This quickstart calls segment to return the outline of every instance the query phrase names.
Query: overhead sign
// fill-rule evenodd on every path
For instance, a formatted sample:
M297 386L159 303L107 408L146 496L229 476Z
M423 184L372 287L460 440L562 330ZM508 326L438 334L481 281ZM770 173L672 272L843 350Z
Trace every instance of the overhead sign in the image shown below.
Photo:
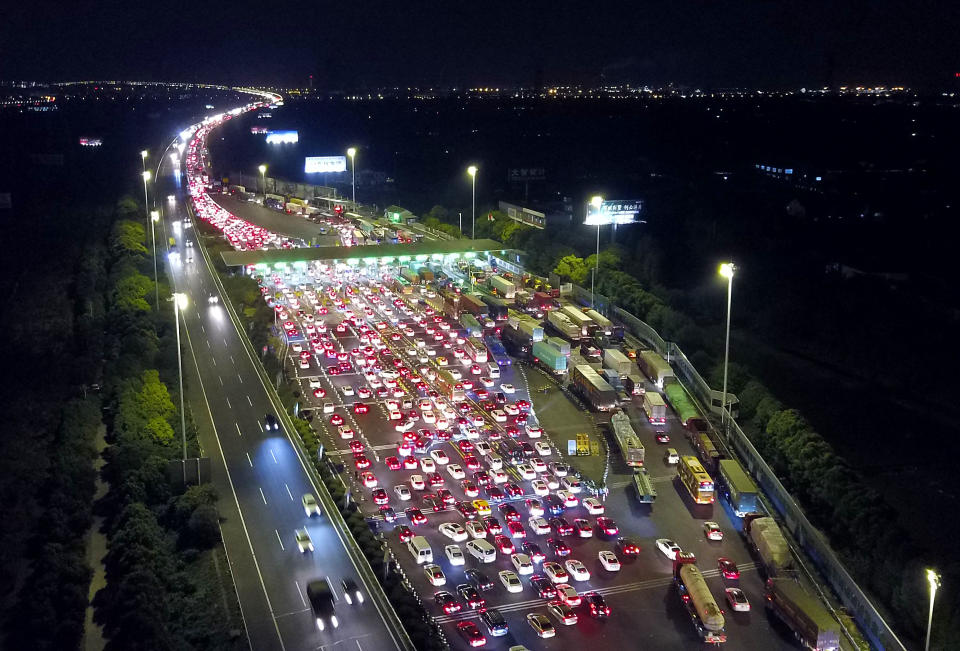
M321 156L319 157L306 157L304 170L306 174L315 173L332 173L345 172L347 169L345 156Z
M530 181L545 181L545 168L514 168L508 170L508 181L519 183Z
M78 139L81 146L95 147L102 146L102 140L98 138L90 138L82 137Z
M251 134L258 135L264 135L269 133L269 129L266 127L262 127L254 126L250 128Z
M273 131L266 135L266 142L269 144L292 144L298 142L298 131Z
M589 204L585 221L586 225L627 224L635 222L642 209L642 200L636 200L630 201L622 200L603 201L599 208Z

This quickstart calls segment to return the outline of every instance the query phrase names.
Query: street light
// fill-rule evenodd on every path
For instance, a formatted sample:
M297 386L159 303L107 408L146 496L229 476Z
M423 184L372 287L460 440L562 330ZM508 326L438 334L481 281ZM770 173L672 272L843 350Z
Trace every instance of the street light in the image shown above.
M354 209L356 211L355 182L355 156L357 151L355 147L350 147L347 151L348 157L349 155L351 161L352 179L352 201Z
M187 452L185 430L185 419L183 389L182 360L182 356L180 344L179 321L179 313L183 311L187 306L188 300L186 294L182 293L174 293L172 297L175 309L176 333L178 360L180 403L181 426L183 453L183 462L184 484L186 481L186 464Z
M160 215L159 211L155 210L150 212L151 220L151 232L153 251L154 267L155 289L155 309L159 309L158 269L157 268L157 257L155 235L155 225L160 219Z
M472 165L468 167L467 171L472 180L472 226L471 239L475 239L475 227L476 205L476 177L478 170L478 166Z
M727 308L725 348L723 383L722 414L722 421L724 425L724 434L729 442L728 411L728 395L727 391L728 371L729 349L731 314L732 292L732 283L736 270L736 266L732 263L722 263L719 268L720 275L728 279Z
M266 187L265 184L265 173L268 167L264 164L260 164L258 168L261 175L262 182L262 186L264 198L264 204L265 202Z
M927 634L926 638L925 651L929 651L930 645L932 622L932 618L936 591L941 584L941 576L935 571L927 568L926 573L930 588L930 605L928 619Z
M595 258L595 267L592 271L591 288L591 307L595 309L595 282L599 269L599 255L600 229L601 223L598 219L597 226L596 253ZM601 210L603 202L603 197L598 195L591 198L590 205L599 213Z
M149 215L148 193L147 188L147 184L151 177L151 173L149 171L143 170L142 175L144 186L144 194L145 210L145 214Z

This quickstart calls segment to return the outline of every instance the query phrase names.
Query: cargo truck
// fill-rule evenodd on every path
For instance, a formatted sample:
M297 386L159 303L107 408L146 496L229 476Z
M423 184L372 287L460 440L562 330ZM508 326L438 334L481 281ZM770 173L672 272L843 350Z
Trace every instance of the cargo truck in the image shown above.
M602 377L616 390L619 391L623 389L619 374L615 370L606 368L601 368L599 372Z
M613 341L623 341L625 333L623 326L617 325L612 322L608 319L594 310L590 309L585 312L587 316L591 318L597 325L599 332L610 338Z
M605 368L609 368L615 370L620 377L626 377L631 373L634 367L633 363L618 349L608 348L603 350L603 363Z
M763 567L768 577L775 577L787 574L793 569L793 558L787 542L775 520L771 517L757 513L744 516L744 532L759 556Z
M418 273L423 282L430 282L434 281L435 277L433 271L426 267L423 267L419 269Z
M705 642L711 644L719 644L726 641L724 614L717 604L705 580L695 564L696 559L692 553L678 552L674 564L674 584L700 638Z
M628 375L623 381L625 389L630 395L644 395L645 391L645 387L643 379L637 375Z
M409 267L403 267L400 272L400 276L412 284L420 284L420 278L418 274Z
M666 423L666 406L661 394L654 392L645 392L643 402L643 407L649 421L652 425L662 425Z
M531 352L533 343L530 336L513 327L506 325L501 330L501 340L508 352L514 357L521 359L529 359Z
M569 356L571 352L570 342L558 337L547 337L546 340L552 345L559 350L561 354Z
M499 276L495 275L488 278L488 283L491 289L496 291L497 295L509 300L515 299L516 289L513 283Z
M465 329L469 337L482 337L482 329L478 321L471 313L463 312L460 317L460 323Z
M517 328L531 337L531 341L536 343L544 340L544 331L540 324L531 320L524 320L519 323L519 328Z
M756 484L737 461L732 459L721 459L718 463L719 470L718 475L718 481L720 492L728 501L738 517L743 517L748 513L756 512L758 508L758 494L759 490Z
M628 466L635 467L643 466L645 458L645 449L635 432L630 421L629 415L624 410L618 410L611 416L611 426L614 436L625 462Z
M533 342L532 353L535 363L538 363L553 374L558 376L566 374L567 370L567 357L554 347L547 342L543 341Z
M586 314L576 307L571 305L568 305L562 308L563 313L567 316L570 321L576 325L580 330L580 338L589 337L596 328L596 324Z
M485 295L480 298L488 307L488 316L495 321L507 321L509 313L509 301L501 298Z
M598 411L608 411L617 405L617 393L590 365L582 364L574 367L572 373L572 383L575 391L581 395L592 408Z
M644 468L633 473L633 484L637 499L642 503L653 503L657 497L657 491L653 486L646 469Z
M654 351L646 350L638 352L637 362L640 368L644 373L659 389L663 389L665 383L675 381L675 375L672 369L666 361Z
M836 651L840 648L839 633L840 628L838 623L815 596L808 594L795 580L771 578L767 581L765 595L767 607L793 631L800 642L808 648L817 651Z
M482 315L487 313L487 307L479 297L469 294L462 294L460 297L460 310L467 312L475 316Z
M550 311L547 315L547 321L550 326L562 336L572 340L579 340L581 337L581 330L579 326L575 324L561 311Z

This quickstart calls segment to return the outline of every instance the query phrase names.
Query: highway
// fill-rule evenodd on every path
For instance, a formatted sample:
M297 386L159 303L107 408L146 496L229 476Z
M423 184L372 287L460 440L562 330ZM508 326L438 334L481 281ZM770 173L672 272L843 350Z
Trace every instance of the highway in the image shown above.
M161 243L174 236L180 251L187 250L187 241L194 241L193 262L166 257L169 276L175 290L187 294L190 305L182 312L181 330L184 372L198 379L202 406L194 410L204 454L212 459L214 483L220 495L223 533L252 650L267 649L402 649L401 642L394 638L381 607L368 597L362 605L346 605L340 593L340 578L349 577L364 585L356 566L326 514L308 519L300 501L304 493L319 493L282 424L279 431L264 431L264 415L278 413L235 327L223 306L224 302L191 229L176 225L188 216L185 210L186 193L168 159L164 156L155 190L165 206L161 233L156 237ZM306 596L306 584L316 578L328 578L334 589L340 627L321 632L315 627ZM303 555L297 548L293 531L307 526L316 549ZM220 297L216 305L207 301L211 295ZM175 203L167 204L166 195L174 195Z

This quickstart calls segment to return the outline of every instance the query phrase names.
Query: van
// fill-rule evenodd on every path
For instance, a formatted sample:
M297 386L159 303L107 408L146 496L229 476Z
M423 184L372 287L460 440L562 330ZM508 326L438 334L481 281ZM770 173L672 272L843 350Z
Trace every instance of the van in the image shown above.
M667 448L665 455L665 459L666 463L671 464L679 464L679 456L675 448Z
M491 379L498 379L501 377L499 365L492 363L487 365L488 375Z
M415 536L407 543L407 547L417 564L432 563L433 559L432 549L427 539L423 536Z
M483 539L470 540L466 544L466 550L476 559L483 563L490 563L495 561L496 557L496 550L491 543Z

